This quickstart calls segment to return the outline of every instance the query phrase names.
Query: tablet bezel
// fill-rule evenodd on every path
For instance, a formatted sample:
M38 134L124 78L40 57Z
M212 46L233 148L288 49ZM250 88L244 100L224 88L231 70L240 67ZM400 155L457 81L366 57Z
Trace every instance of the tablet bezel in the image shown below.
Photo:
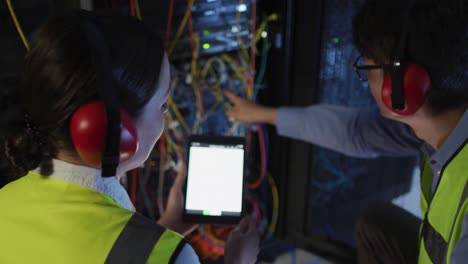
M187 222L193 223L206 224L219 224L234 225L238 224L242 217L244 213L245 207L245 201L244 197L245 193L245 178L246 156L246 146L245 139L241 137L219 136L194 135L189 137L186 148L187 172L187 176L185 180L184 189L184 199L183 220ZM243 145L244 153L244 157L242 185L242 196L241 211L239 216L230 216L226 215L218 216L211 216L199 214L194 214L187 211L186 207L187 187L190 156L190 148L194 142L198 142L203 144L224 145Z

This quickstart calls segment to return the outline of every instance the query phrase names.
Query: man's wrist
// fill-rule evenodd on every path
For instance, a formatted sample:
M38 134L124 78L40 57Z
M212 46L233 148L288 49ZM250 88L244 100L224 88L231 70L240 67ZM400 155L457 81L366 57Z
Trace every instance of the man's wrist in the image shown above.
M276 125L276 122L277 108L269 107L264 107L263 112L262 121L265 123L272 125Z

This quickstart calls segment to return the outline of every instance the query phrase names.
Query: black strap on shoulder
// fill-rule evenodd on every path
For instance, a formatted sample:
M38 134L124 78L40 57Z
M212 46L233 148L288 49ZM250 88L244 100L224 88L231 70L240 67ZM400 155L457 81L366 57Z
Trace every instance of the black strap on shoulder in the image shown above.
M421 231L424 242L424 245L427 253L433 264L434 263L445 263L445 257L447 253L448 248L448 244L442 236L430 223L426 217L423 222L423 226Z
M180 254L183 249L187 243L187 242L184 237L184 239L181 239L169 261L169 264L174 264L177 258Z
M135 212L120 234L109 254L106 260L105 264L126 264L130 263L135 264L145 264L157 242L165 231L165 229L154 222Z

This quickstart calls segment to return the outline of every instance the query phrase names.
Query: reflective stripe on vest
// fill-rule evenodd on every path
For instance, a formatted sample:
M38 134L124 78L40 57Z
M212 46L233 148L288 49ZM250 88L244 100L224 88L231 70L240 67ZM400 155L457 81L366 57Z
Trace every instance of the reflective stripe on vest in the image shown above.
M122 231L111 250L106 260L105 264L134 263L145 263L153 250L154 247L159 240L161 236L166 230L162 227L155 224L145 217L137 213L134 213Z
M429 257L433 263L446 263L446 260L448 248L448 244L438 232L434 228L429 222L426 217L422 224L422 229L421 234L425 241L424 245ZM461 198L458 207L455 219L457 219L464 203L468 197L468 184L466 184ZM453 234L454 227L456 226L453 222L451 231L449 237L449 241Z
M448 247L448 243L444 239L441 234L439 234L429 222L426 217L422 224L422 229L421 234L424 240L424 246L427 253L430 259L434 263L446 263L444 261Z
M427 191L427 187L432 185L427 180L432 180L430 167L426 166L423 172L423 177L421 182L422 190L421 196L423 215L425 216L420 230L420 246L419 263L445 263L450 262L451 254L455 243L460 239L463 220L468 211L467 199L468 195L468 149L465 142L461 147L452 157L447 163L440 176L439 182L435 192L432 196Z

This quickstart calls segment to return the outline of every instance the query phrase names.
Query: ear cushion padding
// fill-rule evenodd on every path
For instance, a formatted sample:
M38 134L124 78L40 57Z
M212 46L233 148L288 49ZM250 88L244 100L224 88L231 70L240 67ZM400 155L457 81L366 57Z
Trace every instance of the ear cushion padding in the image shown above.
M102 154L105 145L106 129L106 117L104 105L101 101L94 101L79 108L72 116L69 127L71 138L77 152L82 160L89 165L95 167L100 167L101 163ZM138 140L136 128L129 114L121 108L121 120L120 151L120 162L126 161L134 155L138 148Z
M382 88L382 98L383 104L389 108L393 112L402 115L409 115L413 114L421 108L425 101L429 92L431 84L430 77L427 71L419 64L410 63L405 66L403 70L403 75L405 106L404 110L397 110L392 107L392 80L390 72L387 72L385 78Z

